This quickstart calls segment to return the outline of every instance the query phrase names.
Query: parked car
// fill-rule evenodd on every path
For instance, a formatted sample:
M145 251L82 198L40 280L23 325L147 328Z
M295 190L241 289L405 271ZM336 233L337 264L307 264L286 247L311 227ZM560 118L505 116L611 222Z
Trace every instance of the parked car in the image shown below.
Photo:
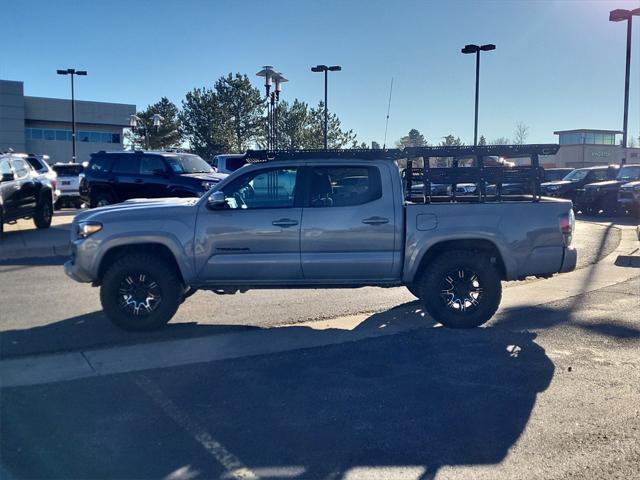
M246 160L243 154L221 154L214 156L210 163L216 172L222 174L230 174L234 172L246 164Z
M58 176L58 185L60 194L57 200L54 204L54 209L72 206L79 209L83 203L79 193L80 176L83 172L84 168L82 164L70 163L57 163L52 166Z
M48 179L52 186L54 198L54 203L56 202L60 194L58 187L57 173L55 171L49 164L49 155L43 155L27 154L25 157L27 161L36 172L40 175L42 175Z
M53 212L53 188L49 180L44 176L37 173L26 160L25 156L9 153L0 155L0 235L3 231L4 223L12 223L20 219L33 219L37 228L48 228L51 224Z
M227 175L216 174L209 164L196 155L182 153L157 151L117 151L111 152L101 151L92 155L88 165L80 182L80 198L93 208L121 202L135 198L192 197L200 197Z
M578 190L576 197L576 210L582 211L582 213L595 214L602 210L606 214L616 214L618 205L618 192L621 186L632 181L640 180L640 164L629 164L621 167L618 172L614 180L598 182L585 185L584 190Z
M609 166L599 166L580 168L573 170L561 180L546 182L541 184L543 194L548 196L569 199L575 202L578 190L591 183L614 179L618 172L619 166L615 165Z
M640 181L635 181L624 184L620 188L618 194L618 207L621 212L627 212L640 219Z
M544 168L544 181L547 182L562 180L563 178L574 170L574 168Z
M65 265L66 274L77 281L100 286L100 298L105 313L116 325L129 330L147 330L160 327L170 320L183 300L199 288L220 293L234 293L256 288L395 286L405 285L423 301L424 307L438 322L452 328L470 328L483 324L495 313L501 298L501 280L521 279L533 275L546 276L575 269L577 252L571 246L573 215L570 201L546 198L539 201L477 202L465 201L432 203L405 199L400 172L394 160L376 152L354 154L318 151L264 158L254 153L260 161L252 163L225 178L199 200L183 199L135 200L79 214L73 221L72 257Z

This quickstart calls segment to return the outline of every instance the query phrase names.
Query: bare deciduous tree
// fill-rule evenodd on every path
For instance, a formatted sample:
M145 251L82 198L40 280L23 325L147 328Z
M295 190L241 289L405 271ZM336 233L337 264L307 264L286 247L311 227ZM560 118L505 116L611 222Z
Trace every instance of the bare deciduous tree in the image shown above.
M514 144L521 145L525 143L529 134L529 127L525 124L520 121L516 125L516 129L514 135Z

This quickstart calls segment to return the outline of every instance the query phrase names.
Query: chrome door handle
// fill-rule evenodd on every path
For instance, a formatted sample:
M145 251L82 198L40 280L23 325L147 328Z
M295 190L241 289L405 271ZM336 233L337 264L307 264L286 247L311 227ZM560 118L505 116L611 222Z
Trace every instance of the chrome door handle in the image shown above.
M384 217L374 216L375 217L370 217L362 220L362 223L370 225L379 225L389 223L389 219Z
M284 218L282 219L273 221L271 225L278 226L284 228L292 227L293 226L298 225L298 221L292 219L288 219Z

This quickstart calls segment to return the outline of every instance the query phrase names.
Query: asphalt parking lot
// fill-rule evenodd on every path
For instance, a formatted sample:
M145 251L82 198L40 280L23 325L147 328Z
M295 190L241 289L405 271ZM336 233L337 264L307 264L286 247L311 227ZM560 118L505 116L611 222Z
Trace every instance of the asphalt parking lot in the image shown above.
M579 222L575 240L581 253L579 271L552 279L507 283L503 307L485 328L458 332L436 326L405 288L385 289L252 291L242 295L220 296L205 292L191 296L166 330L144 334L124 333L111 326L100 312L96 289L65 279L57 258L10 261L0 267L3 304L0 339L4 387L0 392L3 443L0 452L0 472L4 478L199 478L390 479L635 478L640 472L640 349L639 299L640 269L615 265L621 253L637 256L638 244L630 227L599 219ZM5 367L14 362L26 377L34 364L50 367L43 377L33 377L30 385L8 386ZM89 371L81 378L67 376L60 361L72 354L87 361Z

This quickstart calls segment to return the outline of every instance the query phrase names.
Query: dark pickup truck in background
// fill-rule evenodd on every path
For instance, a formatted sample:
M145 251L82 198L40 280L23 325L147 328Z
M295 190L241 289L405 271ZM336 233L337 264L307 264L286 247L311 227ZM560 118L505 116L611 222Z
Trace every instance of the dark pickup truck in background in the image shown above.
M584 189L578 189L575 200L575 210L583 213L592 214L596 214L602 211L606 214L614 215L618 213L618 193L622 185L635 181L640 180L640 164L628 164L621 167L614 180L602 181L585 185Z
M618 172L619 166L615 165L609 166L599 166L579 168L570 171L563 179L554 181L548 181L541 184L543 194L548 196L569 199L575 203L579 190L584 188L585 185L592 183L615 179Z

